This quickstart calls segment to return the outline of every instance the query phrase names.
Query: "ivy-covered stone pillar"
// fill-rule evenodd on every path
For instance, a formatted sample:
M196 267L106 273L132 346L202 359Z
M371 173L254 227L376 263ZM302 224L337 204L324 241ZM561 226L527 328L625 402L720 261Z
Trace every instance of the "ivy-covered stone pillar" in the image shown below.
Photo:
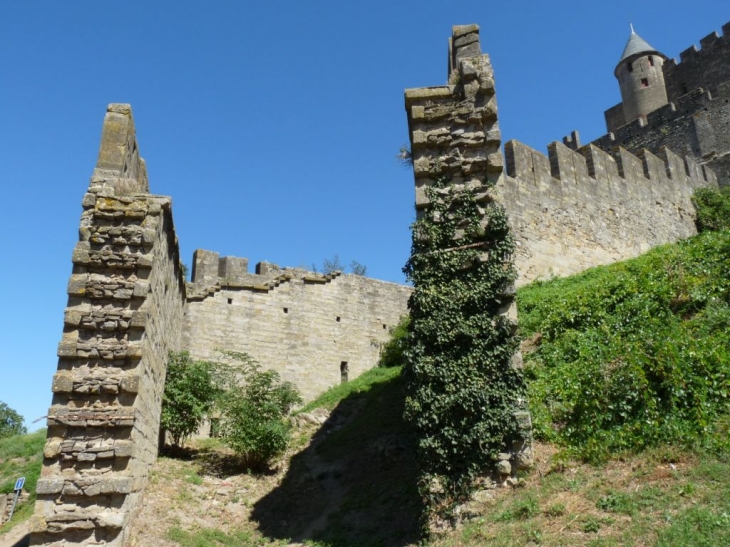
M405 95L416 189L417 220L413 226L412 254L404 270L416 288L409 302L411 319L405 368L408 390L405 415L414 423L419 439L420 486L427 508L427 525L434 530L458 519L459 508L479 483L503 484L513 481L517 470L531 464L530 431L518 339L514 281L517 276L512 262L513 244L504 210L494 199L493 187L501 181L503 170L493 73L488 55L481 54L477 25L454 27L449 49L449 85L407 90Z

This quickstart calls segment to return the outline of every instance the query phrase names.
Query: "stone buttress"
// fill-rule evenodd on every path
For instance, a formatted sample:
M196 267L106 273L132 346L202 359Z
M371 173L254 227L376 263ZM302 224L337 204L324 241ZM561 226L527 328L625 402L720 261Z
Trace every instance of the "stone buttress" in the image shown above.
M53 401L48 414L48 433L41 476L37 486L37 501L31 523L31 545L124 545L125 531L157 455L161 406L168 350L179 350L185 291L169 197L149 195L145 163L139 156L130 106L112 103L105 117L98 162L84 200L78 241L72 255L73 271L68 284L68 305L65 312L63 336L58 349L58 370L52 381Z

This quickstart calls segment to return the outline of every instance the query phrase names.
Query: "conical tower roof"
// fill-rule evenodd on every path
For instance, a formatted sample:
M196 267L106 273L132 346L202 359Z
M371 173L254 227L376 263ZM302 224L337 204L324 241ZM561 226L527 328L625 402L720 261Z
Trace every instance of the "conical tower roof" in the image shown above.
M653 47L636 33L634 30L633 25L630 25L631 33L616 68L629 59L640 55L653 53L661 56L667 59L664 55Z

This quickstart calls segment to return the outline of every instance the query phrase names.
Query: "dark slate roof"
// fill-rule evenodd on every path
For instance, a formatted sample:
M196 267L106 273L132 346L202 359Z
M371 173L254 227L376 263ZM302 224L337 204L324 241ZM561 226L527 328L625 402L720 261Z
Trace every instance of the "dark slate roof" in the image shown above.
M651 46L645 40L635 33L632 26L631 33L618 64L629 58L638 54L647 53L660 53L656 49Z

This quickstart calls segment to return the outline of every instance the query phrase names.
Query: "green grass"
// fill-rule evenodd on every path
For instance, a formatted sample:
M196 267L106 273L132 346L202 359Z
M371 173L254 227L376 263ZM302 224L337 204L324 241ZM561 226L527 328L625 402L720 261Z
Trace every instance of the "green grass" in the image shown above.
M266 545L282 545L283 543L278 541L272 542L253 531L236 530L228 533L217 529L207 528L187 531L175 526L168 533L169 539L176 542L183 547L252 547Z
M12 493L16 480L22 476L26 479L24 489L31 493L29 501L16 509L11 525L14 525L27 519L32 513L36 496L35 491L42 465L42 454L46 436L46 430L42 429L30 434L14 436L0 439L0 493L5 494ZM12 527L7 525L3 527L3 533Z
M349 397L354 395L367 393L375 386L386 383L399 376L401 371L400 367L377 367L367 371L354 380L339 385L331 388L296 412L296 414L313 411L313 409L320 408L331 410L337 406L340 402Z

